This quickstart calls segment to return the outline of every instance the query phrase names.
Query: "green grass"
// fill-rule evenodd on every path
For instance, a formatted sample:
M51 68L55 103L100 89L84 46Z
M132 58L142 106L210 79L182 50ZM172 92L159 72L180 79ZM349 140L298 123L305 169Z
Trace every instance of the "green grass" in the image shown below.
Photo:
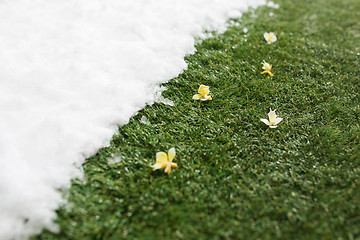
M159 103L146 107L126 125L119 128L119 132L113 139L110 146L101 150L83 164L87 181L74 180L69 194L70 210L65 207L59 209L57 221L61 227L60 234L53 234L45 231L32 239L109 239L113 240L122 239L360 239L360 59L360 0L305 0L299 1L279 0L280 9L261 7L236 20L240 26L231 26L225 33L203 41L197 45L197 52L186 59L189 66L182 74L164 85L169 89L162 94L176 103L173 107ZM166 150L176 146L177 154L174 161L179 165L169 176L160 171L153 172L149 166L155 162L155 153ZM284 118L277 129L269 129L258 119L266 118L270 107L277 110L278 116ZM208 102L198 102L191 99L201 83L209 86L213 100ZM274 78L260 74L263 59L273 65ZM279 40L269 46L262 37L263 33L274 31ZM113 154L121 155L121 161L117 163L107 162ZM144 115L151 121L150 125L143 124L138 120ZM244 26L249 30L245 38L243 30ZM274 16L269 17L269 12L274 12Z

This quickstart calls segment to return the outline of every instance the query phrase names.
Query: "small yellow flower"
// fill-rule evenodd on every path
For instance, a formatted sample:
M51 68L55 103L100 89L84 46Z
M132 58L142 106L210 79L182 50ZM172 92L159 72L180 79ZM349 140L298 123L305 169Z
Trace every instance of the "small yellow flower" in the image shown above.
M264 37L268 44L270 44L277 41L277 39L276 35L272 32L268 33L264 33Z
M202 100L200 101L212 100L211 96L209 95L210 91L209 90L209 86L201 85L200 86L198 90L198 93L200 94L195 94L193 97L194 100Z
M153 165L151 165L154 171L156 170L165 168L164 172L168 174L170 174L171 170L171 167L177 168L177 164L172 162L175 156L175 148L171 148L168 152L168 154L167 154L163 152L158 152L156 155L156 163Z
M271 65L268 63L264 61L263 60L263 65L262 69L265 70L260 74L269 74L271 77L274 76L272 72L271 74L272 65Z
M264 119L259 119L266 124L271 128L276 128L278 123L279 123L284 119L282 118L278 118L275 112L277 110L272 111L270 107L270 112L268 113L269 119L270 120Z

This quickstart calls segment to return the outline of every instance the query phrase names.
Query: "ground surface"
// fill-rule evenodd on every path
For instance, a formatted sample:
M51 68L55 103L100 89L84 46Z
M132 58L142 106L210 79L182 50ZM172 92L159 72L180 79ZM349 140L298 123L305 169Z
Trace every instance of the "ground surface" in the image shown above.
M61 208L58 212L58 221L62 231L58 234L44 232L33 239L360 239L360 130L359 126L360 110L360 2L356 0L307 0L301 1L279 0L280 9L261 7L252 13L248 13L225 33L199 43L197 53L187 58L188 70L165 85L169 89L162 94L174 102L175 106L168 106L161 103L147 107L120 129L118 135L114 136L110 147L102 149L84 163L86 181L74 180L69 196L70 208ZM177 153L174 161L179 165L169 176L160 171L153 172L149 166L155 162L155 154L159 151L166 151L175 146ZM284 119L276 129L269 129L259 119L266 118L270 107L277 110L277 114ZM200 84L209 85L213 100L208 102L196 102L191 99ZM273 65L274 78L260 74L263 59ZM263 32L276 32L278 41L268 46L263 38ZM144 116L151 122L148 126L139 120ZM245 26L248 30L246 35L243 30Z

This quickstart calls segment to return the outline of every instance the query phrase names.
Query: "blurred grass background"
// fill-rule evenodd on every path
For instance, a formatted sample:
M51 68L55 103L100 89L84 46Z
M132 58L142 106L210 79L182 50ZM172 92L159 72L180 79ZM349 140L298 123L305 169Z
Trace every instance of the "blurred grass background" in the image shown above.
M162 95L174 102L174 107L158 103L144 109L126 125L119 128L109 147L102 149L83 164L86 181L75 179L68 195L70 206L59 208L57 221L61 228L61 233L55 234L45 231L32 239L256 239L360 239L360 104L360 0L304 0L300 1L276 0L280 5L279 9L264 6L248 12L240 19L233 19L228 31L197 43L197 53L186 58L189 67L180 76L165 84L167 89ZM161 171L153 172L149 166L155 162L156 151L166 151L172 147L176 147L177 154L174 160L178 165L169 176ZM277 110L278 116L284 119L276 129L269 129L259 119L266 118L270 107ZM201 84L209 85L213 101L199 102L191 99ZM260 74L263 60L273 65L274 78ZM279 41L268 46L263 37L264 32L275 32ZM145 116L151 124L144 124L139 120Z

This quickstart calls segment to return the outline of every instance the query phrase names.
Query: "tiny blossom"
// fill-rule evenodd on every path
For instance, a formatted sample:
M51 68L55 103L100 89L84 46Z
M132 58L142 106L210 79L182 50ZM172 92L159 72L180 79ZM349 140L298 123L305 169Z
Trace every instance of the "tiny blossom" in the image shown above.
M272 32L268 33L264 33L264 37L268 44L270 44L277 41L277 39L276 35Z
M212 100L211 96L209 95L210 91L209 92L209 87L204 85L200 85L200 88L199 86L198 93L200 94L195 94L193 97L194 100L202 100L200 101Z
M278 118L275 112L276 110L276 109L272 111L270 107L270 112L268 113L269 119L270 120L264 119L259 119L271 128L276 128L278 123L279 123L284 119L282 118Z
M156 170L165 168L164 172L168 174L170 174L171 170L171 167L177 168L177 164L172 162L175 156L175 148L171 148L168 152L168 154L167 154L164 152L158 152L156 155L156 163L153 165L151 165L154 171Z
M263 60L263 65L262 69L265 70L260 74L270 74L268 75L273 76L273 73L271 73L272 65L271 65L268 63L264 61Z

